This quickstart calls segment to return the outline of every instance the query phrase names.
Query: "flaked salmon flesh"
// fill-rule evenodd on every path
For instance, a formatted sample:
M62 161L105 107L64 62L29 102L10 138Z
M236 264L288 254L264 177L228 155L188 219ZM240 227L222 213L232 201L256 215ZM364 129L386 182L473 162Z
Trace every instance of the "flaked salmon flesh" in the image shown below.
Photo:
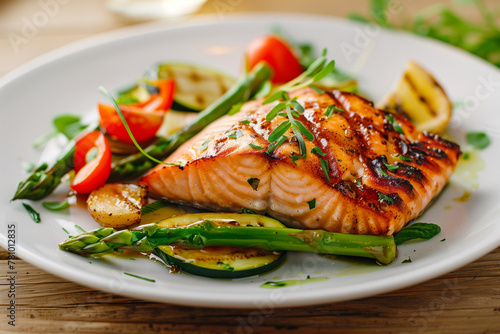
M184 204L216 211L239 212L244 208L261 214L265 213L292 227L356 234L391 235L397 232L408 222L417 217L442 189L453 171L461 154L459 146L436 135L416 131L414 125L405 118L375 109L372 103L354 94L338 91L319 93L309 87L289 94L303 106L305 111L298 118L314 136L313 142L306 139L307 153L306 159L291 158L300 154L298 142L291 129L284 135L288 138L272 152L267 152L270 144L267 140L270 133L287 118L279 115L271 121L266 121L266 115L278 102L262 105L262 99L246 103L238 113L217 120L184 144L164 161L170 163L180 163L180 166L157 165L141 179L140 184L147 185L152 196L172 202ZM329 106L338 107L331 116L325 115Z

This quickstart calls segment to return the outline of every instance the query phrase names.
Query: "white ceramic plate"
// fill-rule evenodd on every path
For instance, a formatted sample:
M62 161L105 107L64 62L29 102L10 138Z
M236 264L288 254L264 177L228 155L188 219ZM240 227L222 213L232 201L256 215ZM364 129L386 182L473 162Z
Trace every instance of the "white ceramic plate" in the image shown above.
M46 55L9 74L0 81L0 98L2 102L1 141L2 145L0 218L0 244L6 248L8 224L16 224L16 254L34 265L59 276L97 289L147 300L196 306L261 308L298 306L345 300L378 294L416 284L456 269L480 257L500 245L500 175L496 170L500 162L498 133L500 118L498 113L500 73L497 69L476 58L449 46L403 33L383 31L325 17L274 15L215 19L172 27L153 25L124 30L71 45ZM319 49L326 47L341 69L356 71L363 90L376 101L389 89L410 59L416 60L432 72L443 85L453 100L466 100L468 105L456 113L453 131L461 139L466 131L477 130L486 131L492 139L492 146L481 152L486 167L479 175L479 189L466 204L453 201L463 191L452 183L419 221L436 222L442 227L442 234L430 241L400 246L397 261L388 267L355 265L308 254L290 254L286 264L268 275L232 281L207 279L181 274L170 274L161 264L142 259L132 261L123 259L106 262L91 260L58 250L57 244L67 237L63 227L73 234L78 233L75 223L87 230L99 227L82 207L72 207L69 212L55 213L42 209L40 201L31 204L42 213L42 223L36 224L29 218L20 201L9 202L18 183L24 176L21 165L23 161L36 162L40 153L32 148L33 140L50 131L52 117L63 112L85 113L103 99L96 90L101 84L112 91L126 86L140 76L146 67L158 61L185 61L208 65L234 74L238 73L244 48L255 37L267 33L277 23L298 41L310 41ZM260 284L270 280L304 279L308 276L328 279L280 289L263 289ZM65 184L49 199L62 200L67 188ZM157 280L153 283L124 275L124 271ZM401 263L410 257L412 263Z

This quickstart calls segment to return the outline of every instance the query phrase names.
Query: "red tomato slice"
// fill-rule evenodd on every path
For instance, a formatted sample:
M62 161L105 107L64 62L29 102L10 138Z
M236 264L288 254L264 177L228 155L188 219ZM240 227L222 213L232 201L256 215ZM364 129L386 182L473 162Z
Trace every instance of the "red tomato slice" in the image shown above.
M75 146L74 161L74 167L76 174L70 187L78 193L86 194L103 185L107 180L111 172L111 165L112 159L110 146L108 141L102 132L98 131L93 131L76 140ZM97 148L97 155L87 162L87 156L93 148Z
M153 138L163 122L164 115L164 111L156 111L148 112L143 109L132 106L120 105L120 109L134 137L139 143L147 141ZM99 104L98 109L100 116L100 124L106 131L110 135L121 141L128 143L133 143L133 142L119 116L114 107L110 105Z
M175 81L171 79L167 80L158 80L153 83L159 88L159 93L151 96L147 101L135 104L127 105L119 105L120 109L134 137L139 143L147 141L153 138L161 125L165 114L170 108L173 102L175 87ZM106 131L110 135L121 141L128 143L133 143L133 142L114 107L110 105L99 104L98 108L101 120L100 124Z
M264 61L270 65L274 71L274 74L271 80L273 83L278 84L287 82L293 79L302 73L303 69L299 61L292 51L292 48L284 41L274 36L263 36L252 41L248 46L245 54L247 59L249 70L253 69L259 62Z
M154 95L149 99L147 104L143 105L142 108L145 111L156 111L161 110L165 112L169 110L172 105L174 96L175 88L175 82L172 78L168 80L158 80L153 84L159 88L159 94Z

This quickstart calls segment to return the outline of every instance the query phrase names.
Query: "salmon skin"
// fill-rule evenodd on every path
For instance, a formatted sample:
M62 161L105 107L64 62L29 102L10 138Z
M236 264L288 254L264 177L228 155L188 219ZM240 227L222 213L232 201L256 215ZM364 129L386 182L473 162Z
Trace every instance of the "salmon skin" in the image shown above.
M403 117L374 108L372 103L354 94L338 91L319 93L309 87L291 93L304 108L304 113L297 118L315 136L312 142L305 138L307 153L306 159L296 159L300 153L298 142L291 129L284 135L289 138L273 151L269 150L268 135L287 118L283 115L266 122L266 115L278 102L263 105L261 100L247 102L236 115L226 116L211 124L172 154L165 162L180 164L176 166L157 165L140 180L140 184L148 186L153 197L216 211L239 212L243 208L262 214L266 213L291 227L357 234L391 235L397 232L408 222L418 216L436 195L440 193L454 169L461 154L459 146L436 135L417 131L412 123Z

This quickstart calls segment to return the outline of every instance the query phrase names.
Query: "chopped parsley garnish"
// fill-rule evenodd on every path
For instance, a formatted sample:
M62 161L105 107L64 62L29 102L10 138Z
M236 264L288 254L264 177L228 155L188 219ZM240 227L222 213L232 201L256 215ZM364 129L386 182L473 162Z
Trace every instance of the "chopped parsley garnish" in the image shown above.
M39 213L35 210L29 205L29 204L23 203L22 204L27 211L34 222L39 223L41 222L41 218Z
M404 134L404 133L399 123L395 120L394 116L390 113L387 113L386 116L386 118L389 124L391 124L395 131L396 131L399 133Z
M300 159L301 157L302 159L302 156L294 154L293 154L289 157L291 158L293 163L296 165L297 165L296 161Z
M83 228L76 224L75 225L74 224L75 228L79 230L83 233L87 232L83 229Z
M406 241L417 239L422 239L426 240L430 239L436 235L440 233L441 229L438 225L431 223L423 223L419 222L404 228L394 236L394 240L397 245L401 244Z
M442 242L443 242L447 239L445 238L444 238L439 241Z
M241 124L250 124L250 121L248 120L243 120L238 122Z
M412 263L412 262L411 258L410 258L403 260L402 263Z
M328 161L321 159L320 158L321 167L326 177L328 182L330 182L329 172L330 170Z
M309 206L310 211L311 210L315 208L316 204L316 198L313 199L307 202Z
M208 144L210 141L211 140L206 140L200 147L200 152L202 152L206 150L208 146Z
M399 165L395 164L396 165L392 165L390 164L384 163L384 164L389 171L394 171L398 169L399 167Z
M238 129L235 131L236 132L228 136L228 138L235 139L236 139L242 136L244 134Z
M324 90L321 89L314 85L310 85L307 87L309 87L315 91L319 94L324 94Z
M124 274L129 276L137 278L150 282L155 283L155 280L153 279L146 278L144 277L129 273L125 272L124 273Z
M255 145L251 143L250 142L249 146L254 149L263 149L263 147L256 145Z
M463 160L467 160L471 157L470 156L469 152L464 152L466 153L463 153L462 158Z
M241 209L241 213L251 214L255 214L255 212L253 210L242 207Z
M324 156L327 154L325 153L317 146L315 146L315 147L311 149L311 153L314 153L319 155L320 156Z
M388 204L392 204L394 202L393 198L382 193L378 193L380 203L381 202L386 202Z
M307 151L304 137L310 141L314 141L314 136L304 125L299 119L304 112L304 108L295 98L291 99L287 92L293 90L309 86L315 82L322 79L334 70L335 62L331 61L327 63L326 54L326 49L322 56L310 64L308 68L300 75L291 81L282 86L272 95L263 101L264 105L275 101L282 100L271 109L266 116L266 121L271 121L279 115L288 118L276 127L269 136L268 140L270 144L276 141L276 145L270 145L267 153L269 154L284 141L283 137L286 132L291 129L298 142L301 157L307 159Z
M489 138L485 133L481 132L468 132L466 135L466 139L467 143L475 148L479 149L483 149L490 145L490 140Z
M329 107L328 105L326 112L325 110L325 115L328 119L329 118L336 112L339 112L337 113L342 114L345 110L334 105L330 105Z
M255 192L258 188L260 181L260 179L256 178L249 178L247 181L250 185Z
M404 155L400 155L398 154L397 156L400 160L408 162L412 162L413 160L412 158L403 156Z
M288 139L289 138L283 135L280 139L275 142L270 144L266 152L267 154L271 155L277 147L279 147L284 141Z
M49 210L53 211L57 211L65 209L69 207L69 203L67 199L61 202L44 202L42 203L43 207Z
M361 179L357 179L356 181L356 185L359 187L361 187L362 186Z
M380 174L384 177L387 177L388 175L381 167L378 169Z

